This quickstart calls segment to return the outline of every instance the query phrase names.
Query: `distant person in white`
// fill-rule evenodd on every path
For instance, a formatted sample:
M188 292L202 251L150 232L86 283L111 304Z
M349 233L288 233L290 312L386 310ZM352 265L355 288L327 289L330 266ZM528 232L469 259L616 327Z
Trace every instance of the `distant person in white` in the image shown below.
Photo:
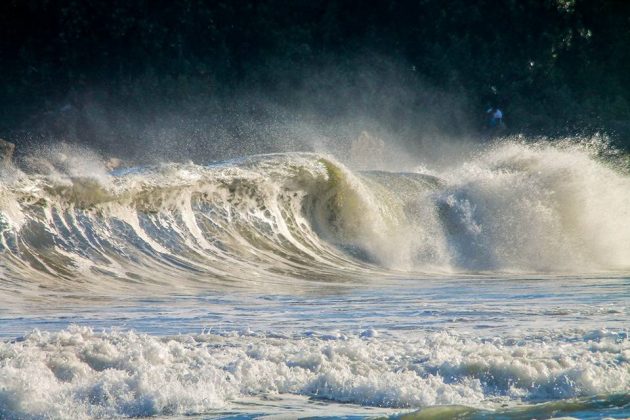
M503 114L501 110L497 108L494 113L493 116L494 122L495 120L495 125L500 125L502 122Z
M502 111L498 108L491 108L487 110L487 114L491 115L490 116L489 123L489 128L494 128L501 127L503 123L502 121L503 115Z

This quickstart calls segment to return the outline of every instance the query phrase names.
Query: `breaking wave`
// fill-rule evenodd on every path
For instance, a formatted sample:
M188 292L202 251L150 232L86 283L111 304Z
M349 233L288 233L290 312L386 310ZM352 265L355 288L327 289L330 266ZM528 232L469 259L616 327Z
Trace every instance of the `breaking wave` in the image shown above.
M622 158L596 144L500 142L441 168L418 167L404 172L356 171L327 154L289 153L251 156L207 165L174 163L110 170L95 155L68 152L24 159L25 173L14 167L0 168L0 292L4 317L15 331L23 325L40 325L56 331L35 331L0 342L0 418L105 418L121 416L218 415L244 414L318 415L336 405L345 405L348 413L398 414L404 418L524 418L595 414L625 415L630 405L630 342L624 324L624 281L580 283L568 294L565 286L586 273L615 271L624 278L630 266L630 176ZM267 296L310 287L326 294L327 287L390 280L394 288L349 298L305 299L301 307L292 300L246 302L242 297L253 291ZM467 274L448 287L408 288L410 279L447 279L474 272L476 280L505 279L512 289L524 273L552 273L534 278L569 278L544 290L537 281L497 297L496 288L459 287L470 284ZM67 305L90 306L88 319L57 312L47 324L49 302L52 313ZM69 322L109 326L113 319L125 329L98 332ZM198 296L219 291L208 301L177 303L173 296ZM152 307L151 295L167 291L163 306ZM149 334L126 330L128 321L151 329ZM177 337L161 324L175 318ZM214 331L197 333L207 320ZM97 303L121 305L102 311ZM129 313L119 313L129 295ZM252 330L244 324L261 317ZM326 319L344 312L355 316Z
M378 171L354 172L330 156L310 153L290 153L255 156L208 165L170 164L107 171L82 160L79 170L51 170L46 174L6 173L0 186L0 268L3 272L2 289L37 287L43 280L52 289L69 285L76 290L110 289L115 281L121 287L171 285L176 277L181 288L212 282L240 286L249 281L295 279L336 280L341 272L348 276L370 273L423 272L427 273L495 271L554 272L622 270L630 268L630 177L597 156L597 148L581 145L507 142L495 145L450 168L397 173Z

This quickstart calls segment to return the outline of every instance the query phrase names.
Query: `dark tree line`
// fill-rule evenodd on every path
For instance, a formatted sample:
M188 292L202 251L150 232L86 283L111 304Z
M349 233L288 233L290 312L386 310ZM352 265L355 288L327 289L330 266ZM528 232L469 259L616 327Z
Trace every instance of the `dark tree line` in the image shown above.
M108 100L139 108L146 106L146 96L178 101L200 93L210 96L251 89L286 98L286 93L303 88L305 77L316 69L335 67L349 75L358 74L356 57L368 56L395 61L412 72L411 76L437 89L460 94L467 98L465 107L472 120L490 103L503 107L511 130L550 135L602 129L617 133L620 140L630 143L630 2L623 0L411 0L368 1L320 0L302 1L270 0L248 1L156 0L7 0L0 2L0 136L10 136L14 130L28 126L30 117L63 103L86 89L107 92Z

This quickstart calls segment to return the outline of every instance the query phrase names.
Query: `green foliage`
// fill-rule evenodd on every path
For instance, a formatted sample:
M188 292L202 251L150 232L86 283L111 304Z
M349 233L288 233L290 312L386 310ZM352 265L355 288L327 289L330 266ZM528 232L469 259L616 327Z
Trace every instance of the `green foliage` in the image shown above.
M67 101L74 92L99 86L126 106L142 108L143 103L166 98L173 100L199 92L210 96L248 87L269 92L289 92L302 87L304 76L332 63L342 71L353 72L360 78L360 70L350 67L357 55L377 54L415 69L415 76L442 90L466 95L470 115L477 116L492 102L504 108L507 122L511 130L550 135L579 130L599 130L630 119L630 2L619 0L507 0L500 2L485 0L402 0L378 1L320 0L293 2L274 0L246 1L152 0L9 0L0 2L0 98L1 103L0 130L8 131L50 103ZM619 135L630 142L630 132Z

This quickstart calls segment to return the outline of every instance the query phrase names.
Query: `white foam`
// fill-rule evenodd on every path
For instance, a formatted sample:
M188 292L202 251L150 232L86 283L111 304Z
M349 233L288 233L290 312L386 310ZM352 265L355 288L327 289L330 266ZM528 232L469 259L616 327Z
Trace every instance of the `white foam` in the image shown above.
M280 334L237 333L188 335L161 337L118 331L96 333L86 327L72 327L57 333L33 332L20 341L0 343L0 418L47 417L74 418L201 413L229 409L240 399L286 394L308 396L369 406L414 408L448 404L493 407L500 402L550 400L628 391L630 385L630 341L622 334L607 333L561 337L548 335L524 340L518 338L500 338L485 340L449 333L414 333L399 337L314 334L284 337Z
M43 277L53 285L73 278L96 277L89 287L128 293L131 282L169 288L177 277L176 287L187 288L222 279L244 288L264 277L270 283L295 283L306 277L397 275L401 272L440 273L488 271L503 272L598 272L630 268L630 224L625 222L630 211L630 178L596 156L596 149L570 144L528 144L506 141L484 150L434 177L407 173L355 174L327 155L292 153L257 156L210 166L167 164L131 170L112 176L95 171L95 178L87 177L95 156L64 158L61 166L68 172L51 175L24 175L17 182L0 185L0 261L13 283L24 284Z
M505 142L496 145L454 171L442 174L450 182L445 196L453 222L461 224L461 236L452 241L454 263L463 266L470 264L486 269L521 269L525 270L580 271L622 269L630 267L630 225L624 222L630 211L630 178L596 158L597 150L569 142L555 144L543 143L530 145L514 142Z

